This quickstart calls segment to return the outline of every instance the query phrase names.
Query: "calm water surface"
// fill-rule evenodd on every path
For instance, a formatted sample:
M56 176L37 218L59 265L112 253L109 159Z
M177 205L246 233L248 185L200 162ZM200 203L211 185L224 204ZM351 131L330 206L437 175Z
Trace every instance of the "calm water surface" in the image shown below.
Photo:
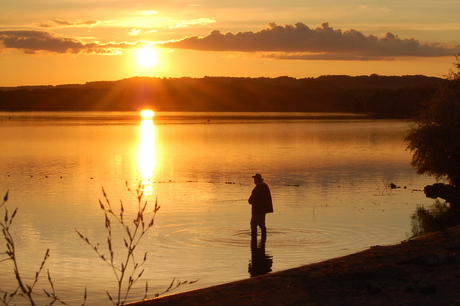
M374 245L395 244L411 236L411 215L418 205L433 204L420 190L434 179L416 175L410 164L410 155L403 140L408 126L406 121L354 119L320 119L307 114L270 114L261 119L259 114L200 114L160 113L152 120L142 120L136 113L0 113L0 184L2 195L9 189L8 208L20 207L14 222L14 230L20 266L24 276L32 280L47 248L52 251L45 267L50 270L58 295L70 305L82 304L84 287L88 287L88 305L109 303L105 291L113 291L115 283L111 269L75 233L76 228L93 241L105 244L106 237L103 214L99 207L103 186L113 204L123 200L129 215L135 207L135 201L126 188L125 182L134 187L143 181L148 200L161 206L154 227L140 246L139 255L148 250L149 256L143 279L148 280L151 295L166 290L173 278L199 282L179 287L177 292L218 284L250 277L249 265L260 265L271 271L279 271L359 251ZM253 187L252 174L261 172L273 192L275 213L267 216L268 237L265 249L251 249L249 225L250 209L247 199ZM14 276L9 262L1 262L0 267L0 288L10 289ZM140 283L129 301L142 299L144 285ZM389 182L405 188L388 189Z

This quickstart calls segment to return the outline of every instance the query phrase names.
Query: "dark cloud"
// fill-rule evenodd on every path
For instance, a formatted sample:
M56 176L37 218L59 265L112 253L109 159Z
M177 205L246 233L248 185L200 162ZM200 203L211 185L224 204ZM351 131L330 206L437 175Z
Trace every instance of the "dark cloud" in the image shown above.
M378 60L394 60L394 57L375 56L361 55L352 54L322 53L301 53L295 52L291 53L281 52L276 52L272 53L264 53L259 56L265 58L277 59L288 60L342 60L346 61L351 60L365 61Z
M372 35L366 36L361 32L353 29L345 31L335 30L326 22L319 27L312 29L302 23L291 25L278 26L274 23L270 23L268 27L258 32L240 32L236 34L228 33L223 34L218 30L213 31L207 36L202 38L195 36L172 42L164 43L163 47L211 51L267 52L271 53L263 56L281 59L302 59L306 60L321 59L331 60L344 59L362 60L391 59L397 57L428 57L451 56L460 51L460 47L450 48L437 44L424 44L415 39L402 39L391 33L386 33L382 38Z
M391 33L387 33L381 37L370 35L366 36L361 32L353 29L345 31L332 29L328 23L324 23L319 27L312 29L302 23L280 26L270 22L269 27L257 32L240 32L236 34L229 33L223 34L219 31L215 30L205 37L192 37L156 45L171 48L178 48L208 51L229 51L250 52L262 57L278 59L317 60L389 60L399 57L430 57L451 56L460 52L459 46L453 47L448 47L437 44L424 44L415 39L402 39ZM0 50L4 48L19 49L28 54L44 51L57 53L88 54L118 54L123 49L128 49L137 47L145 43L140 41L132 43L112 43L84 42L75 38L62 36L52 32L44 31L20 30L11 30L9 31L0 31ZM76 24L63 20L54 20L54 25L69 26ZM98 23L95 21L87 21L86 24Z
M86 27L84 26L90 27L102 23L99 21L73 21L56 19L51 21L50 21L39 24L38 27L46 28L59 27L75 26L80 27Z
M17 30L19 31L0 31L0 46L3 48L22 49L28 54L32 54L41 51L45 51L57 53L65 53L78 54L82 53L91 54L118 54L120 49L127 49L135 47L140 43L112 43L108 44L94 43L85 43L73 38L65 37L49 32L40 31Z

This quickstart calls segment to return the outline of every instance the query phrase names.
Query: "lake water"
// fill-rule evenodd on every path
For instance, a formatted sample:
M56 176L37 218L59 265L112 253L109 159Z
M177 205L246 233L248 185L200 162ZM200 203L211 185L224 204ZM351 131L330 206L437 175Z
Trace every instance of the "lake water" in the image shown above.
M344 116L323 118L317 114L203 114L159 113L153 120L141 119L138 113L0 113L0 192L2 196L9 190L8 209L19 208L12 230L15 238L18 258L23 277L32 280L48 247L52 253L44 268L50 271L57 294L70 305L81 305L85 286L88 290L88 305L109 304L105 291L114 292L115 282L112 270L74 231L79 231L95 243L106 244L105 218L97 200L103 199L102 186L115 207L122 199L128 215L136 208L136 200L127 190L125 182L134 188L142 181L145 185L146 198L151 204L157 199L161 208L156 215L154 227L144 239L137 250L142 258L145 251L149 252L142 279L148 281L150 296L165 290L174 278L198 282L178 287L175 293L251 277L248 264L265 267L265 271L279 271L360 251L374 245L395 244L411 236L411 216L418 205L429 205L434 202L424 196L423 187L434 182L433 178L416 175L410 164L411 155L403 141L409 122L397 120L370 120ZM265 248L251 248L249 227L250 209L247 199L254 185L251 175L261 172L272 191L275 213L267 215L268 236ZM15 280L11 262L0 262L0 289L11 290ZM138 283L128 301L136 301L143 297L144 283ZM46 271L36 288L46 287ZM389 189L390 182L402 187L397 189Z

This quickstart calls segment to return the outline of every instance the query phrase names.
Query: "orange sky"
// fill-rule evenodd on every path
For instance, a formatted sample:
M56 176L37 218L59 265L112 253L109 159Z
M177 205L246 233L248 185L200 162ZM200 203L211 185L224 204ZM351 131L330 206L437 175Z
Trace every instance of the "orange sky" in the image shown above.
M333 0L323 4L311 0L263 1L176 1L166 0L159 3L143 0L124 1L108 0L78 1L74 0L50 1L15 0L1 2L0 37L0 86L37 85L52 85L104 80L115 80L137 76L176 77L232 76L251 77L267 77L288 76L300 78L330 74L367 75L375 73L383 75L404 75L421 74L441 77L447 73L459 52L460 23L457 14L460 10L460 2L447 0L431 1L374 1L369 4L354 0L345 2ZM146 46L153 48L141 58L137 52Z

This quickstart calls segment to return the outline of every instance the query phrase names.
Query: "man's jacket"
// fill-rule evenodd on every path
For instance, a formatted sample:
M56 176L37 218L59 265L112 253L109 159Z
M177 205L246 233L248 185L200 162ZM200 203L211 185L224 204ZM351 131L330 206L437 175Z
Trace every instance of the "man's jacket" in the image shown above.
M252 214L260 214L271 213L274 211L273 208L272 199L269 187L265 182L259 182L252 191L251 195L248 201L252 206Z

